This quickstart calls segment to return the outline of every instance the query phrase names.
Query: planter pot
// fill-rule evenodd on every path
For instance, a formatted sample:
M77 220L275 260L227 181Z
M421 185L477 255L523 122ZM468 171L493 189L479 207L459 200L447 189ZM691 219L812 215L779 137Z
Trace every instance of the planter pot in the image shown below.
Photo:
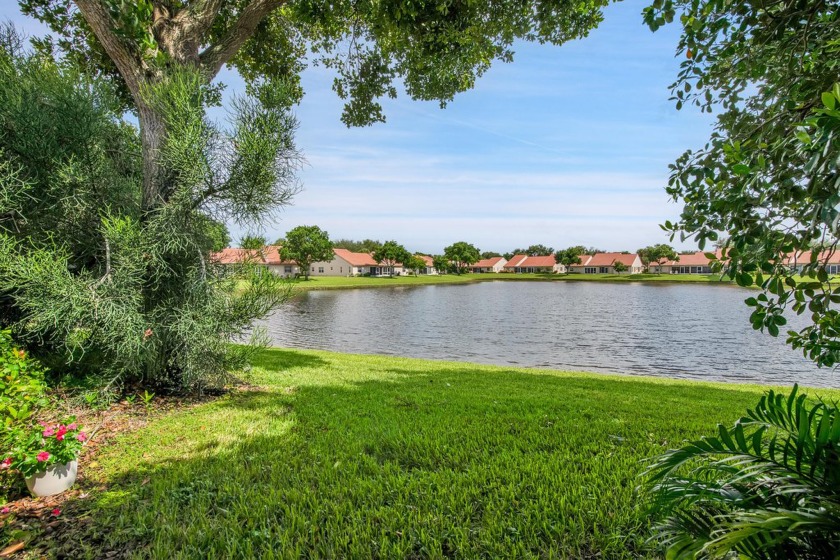
M34 496L39 497L55 495L67 490L74 484L77 475L78 461L74 460L70 462L62 465L53 465L43 472L30 477L26 478L26 483L29 490Z

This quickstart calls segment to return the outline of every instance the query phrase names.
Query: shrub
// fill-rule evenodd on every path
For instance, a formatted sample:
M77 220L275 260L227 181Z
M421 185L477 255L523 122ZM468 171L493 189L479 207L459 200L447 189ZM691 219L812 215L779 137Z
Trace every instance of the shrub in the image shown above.
M70 418L61 423L55 424L40 423L29 428L15 430L14 444L0 462L0 469L12 469L20 472L26 477L42 472L54 465L63 465L76 459L84 443L87 439L87 435L74 420Z
M37 361L28 356L24 350L15 346L9 330L0 330L0 421L4 427L9 427L22 424L29 419L35 409L46 404L44 370Z
M654 514L658 519L654 538L666 548L668 558L722 558L737 554L744 558L836 558L840 550L840 411L835 403L812 402L794 386L789 396L769 391L756 406L730 428L719 426L717 436L703 438L655 458L647 471L646 489L650 494Z

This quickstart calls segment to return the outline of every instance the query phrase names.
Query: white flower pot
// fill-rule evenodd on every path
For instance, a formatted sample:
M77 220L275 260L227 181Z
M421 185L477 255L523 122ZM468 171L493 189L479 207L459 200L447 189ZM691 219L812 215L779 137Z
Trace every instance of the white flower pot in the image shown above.
M39 497L55 495L68 490L74 483L76 479L78 466L78 461L74 460L61 466L57 464L50 467L45 471L30 477L26 478L27 487L34 496Z

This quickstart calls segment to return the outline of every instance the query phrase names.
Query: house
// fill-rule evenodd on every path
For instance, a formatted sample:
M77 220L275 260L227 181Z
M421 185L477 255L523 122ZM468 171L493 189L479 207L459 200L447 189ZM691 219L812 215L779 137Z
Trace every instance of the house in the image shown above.
M513 255L503 266L502 269L503 272L513 273L517 271L517 267L528 258L527 255L522 254Z
M266 267L266 270L283 277L292 277L301 274L300 268L295 261L285 261L280 258L278 246L268 246L260 250L251 250L240 248L226 248L221 251L211 254L210 259L212 263L224 265L233 265L245 263L247 262Z
M825 267L827 274L834 275L840 274L840 251L834 250L821 251L817 256L817 261ZM795 271L801 273L804 266L810 264L812 256L812 251L805 251L797 254L789 254L787 262L791 269L791 271Z
M654 273L675 274L712 274L711 263L711 259L705 255L704 251L698 251L694 253L679 255L678 260L672 261L665 261L660 264L652 263L649 266L649 271ZM719 259L722 253L719 249L714 252Z
M438 272L434 265L434 261L432 257L427 255L415 255L425 262L425 267L418 270L417 273L421 275L437 275Z
M573 273L596 274L610 274L617 273L614 266L617 261L626 266L626 273L631 274L638 274L642 272L644 268L640 258L637 254L621 253L611 253L597 253L593 255L581 255L581 263L569 266L569 271Z
M474 273L496 273L501 272L503 268L508 261L503 257L491 257L493 258L483 259L475 263L471 267L471 271Z
M358 276L362 275L381 276L391 275L390 267L378 264L370 253L359 253L339 248L333 248L334 256L332 260L311 263L309 272L310 276ZM395 264L393 274L398 275L405 273L402 264Z

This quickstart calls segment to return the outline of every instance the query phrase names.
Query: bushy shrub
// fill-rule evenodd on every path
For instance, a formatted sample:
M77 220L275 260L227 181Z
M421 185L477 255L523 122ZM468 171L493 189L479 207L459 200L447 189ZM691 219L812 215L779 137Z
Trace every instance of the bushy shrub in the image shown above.
M159 203L152 212L142 208L142 173L137 129L123 119L110 89L65 67L22 52L12 43L0 45L0 211L0 327L9 328L55 372L99 377L111 387L127 381L192 388L225 384L230 371L244 365L244 350L229 343L247 339L253 321L289 297L290 286L274 274L258 274L260 266L244 266L227 275L210 261L210 252L218 242L217 227L223 219L245 223L258 221L289 200L296 189L297 156L292 143L295 121L280 101L268 108L249 98L236 101L230 132L208 121L203 111L205 91L202 79L188 73L173 75L172 79L149 88L146 95L167 119L168 134L159 155L166 171Z
M38 362L29 356L25 351L14 344L9 330L0 330L0 421L4 427L9 427L26 422L37 408L46 404L44 371Z

